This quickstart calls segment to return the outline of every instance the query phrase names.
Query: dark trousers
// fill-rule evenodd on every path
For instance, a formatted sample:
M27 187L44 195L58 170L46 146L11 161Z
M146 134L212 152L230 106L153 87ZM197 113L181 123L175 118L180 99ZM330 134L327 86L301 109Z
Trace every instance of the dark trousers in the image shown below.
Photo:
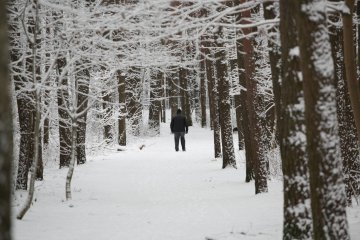
M185 132L174 132L175 144L175 150L178 151L179 149L179 138L181 138L181 142L182 150L185 151Z

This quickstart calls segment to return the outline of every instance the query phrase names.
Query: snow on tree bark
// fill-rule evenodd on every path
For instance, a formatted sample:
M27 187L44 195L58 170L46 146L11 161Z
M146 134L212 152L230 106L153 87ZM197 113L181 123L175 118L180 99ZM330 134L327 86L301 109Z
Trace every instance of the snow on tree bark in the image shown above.
M8 58L9 54L7 46L8 38L8 30L6 8L6 1L2 1L0 4L0 81L1 85L0 102L0 180L0 239L5 240L12 240L11 229L11 164L13 160L13 139L12 116L10 93L10 80L8 66Z
M216 59L218 86L218 92L219 116L221 129L221 133L222 153L223 163L222 168L231 167L236 168L236 163L234 150L233 143L233 137L231 121L231 116L230 89L230 84L229 79L227 76L227 70L226 55L224 45L224 38L223 31L222 27L219 27L216 33L215 38L216 47L217 47L215 55Z
M138 67L133 66L129 68L127 79L125 86L126 96L126 100L127 116L129 124L127 126L132 127L131 131L135 137L140 135L140 131L142 120L142 110L141 95L142 91L140 75L142 70Z
M280 26L282 57L282 68L281 75L282 83L279 92L281 92L281 106L278 119L280 147L284 182L284 204L283 239L311 239L312 235L312 223L310 201L310 188L308 162L308 157L306 151L306 137L305 114L303 83L300 66L300 60L296 24L296 20L293 13L296 9L295 1L280 0Z
M67 85L68 87L68 80L66 75L61 78L62 74L61 74L64 69L66 65L66 61L65 57L60 56L57 60L57 65L59 77L58 82L58 91L57 95L58 105L59 125L60 159L60 168L64 167L69 166L70 162L71 154L71 120L69 115L66 109L69 105L68 100L69 102L69 95Z
M218 90L218 82L215 76L217 76L216 65L216 60L212 61L207 62L208 73L207 77L208 77L209 84L207 84L211 86L210 93L211 91L211 98L212 118L213 128L214 134L213 132L214 152L214 157L216 158L220 158L221 156L221 147L220 132L221 132L219 119ZM214 54L210 54L213 59L215 58Z
M112 143L114 139L113 128L112 116L113 110L112 101L113 103L113 94L110 92L104 92L103 98L103 102L102 104L104 113L103 118L104 121L105 119L104 132L104 138L107 144L108 144Z
M320 0L305 0L301 1L296 1L296 8L298 32L300 48L301 67L304 81L303 83L305 102L305 119L306 123L307 151L309 159L311 197L311 203L313 222L314 239L350 239L348 229L348 225L346 217L346 202L345 189L343 180L336 108L336 94L335 83L334 64L331 53L328 30L326 23L327 19L325 7L326 7L326 1Z
M161 89L160 93L162 98L161 103L161 121L162 123L166 123L166 103L167 93L166 88L167 90L166 83L166 77L165 72L163 72L160 77L161 77Z
M213 102L212 91L214 79L213 62L209 59L210 57L209 43L205 42L204 43L205 64L206 72L207 88L208 86L207 90L209 102L210 120L210 126L211 130L214 130L213 119L214 115L213 110Z
M188 126L192 126L193 124L191 113L190 96L191 96L190 81L191 71L188 67L188 69L184 68L183 70L184 72L182 82L183 82L183 86L184 92L183 91L184 103L184 112L188 125ZM187 58L190 58L192 53L192 42L188 42L186 49L186 52Z
M280 128L279 124L281 121L281 116L280 112L281 106L281 95L280 72L280 61L281 57L280 46L278 42L278 34L275 26L269 30L269 37L268 41L269 53L271 72L271 76L273 85L272 84L273 90L275 107L276 121L277 125L276 126L277 131L275 132L278 140L279 128ZM276 4L273 2L263 2L264 16L265 20L275 19L277 15L276 8Z
M41 138L40 137L41 110L41 88L35 88L35 96L34 100L35 104L35 114L34 131L35 139L33 143L34 147L34 159L31 166L30 171L30 178L28 194L24 204L17 215L17 219L21 220L27 212L31 206L34 195L35 189L35 181L37 177L39 163L40 161L41 148L39 147ZM32 20L34 24L33 27L32 42L35 43L37 42L39 30L39 4L37 0L32 0L31 4L32 12ZM32 79L32 83L36 86L40 83L40 79L39 72L37 69L40 62L37 56L37 49L39 47L33 44L31 50L32 48L31 60L32 58L32 74L31 72Z
M160 134L160 128L161 100L159 100L161 91L160 89L161 87L161 82L162 72L153 70L153 79L151 79L150 86L150 97L149 118L149 127L154 135L155 136L159 136Z
M124 72L119 70L117 73L118 83L119 104L119 109L120 107L119 114L120 114L118 122L119 133L118 138L118 144L121 146L126 146L126 105L125 86L125 74Z
M31 81L22 74L22 71L25 67L24 61L21 60L23 54L25 54L25 49L21 50L16 44L18 38L23 37L23 33L20 33L20 18L14 17L10 14L10 41L11 45L10 46L11 62L15 64L12 69L12 75L15 86L16 97L17 101L20 131L20 138L19 155L18 170L16 184L16 189L26 190L28 183L28 174L31 163L34 157L34 151L33 147L34 137L34 101L33 103L34 93L25 88ZM13 8L16 8L15 4Z
M77 164L84 164L86 161L86 152L85 148L86 138L87 116L88 99L90 79L90 71L87 67L83 68L80 64L81 62L76 66L78 67L76 76L77 86L77 113L79 114L86 112L78 119L77 140L77 148L76 146L77 152L76 156L77 160ZM87 61L83 61L83 63L88 63Z
M252 166L254 171L255 189L255 194L266 192L268 191L267 184L267 178L268 172L267 170L268 162L265 155L265 141L268 139L265 131L265 116L262 116L264 99L260 94L259 85L255 77L255 70L257 58L259 57L255 49L257 44L255 39L251 36L247 36L242 39L242 49L244 53L244 67L245 71L246 103L248 119L248 126L250 133L249 135L251 140L251 148ZM252 14L251 11L255 14L259 13L257 8L253 10L247 10L241 13L242 18L241 22L245 24L247 23ZM246 36L258 30L255 28L245 28L243 32ZM242 0L241 2L247 2L246 0Z
M246 166L246 173L245 182L249 182L254 179L254 171L253 162L254 160L252 154L252 145L251 138L252 138L249 127L249 120L247 106L246 104L247 100L247 94L242 87L240 91L240 95L239 99L240 99L238 108L239 108L242 114L241 119L241 124L243 131L245 148ZM238 39L236 40L237 56L238 72L239 80L239 84L246 89L246 82L245 65L243 51L243 43L242 45L243 40ZM236 21L240 21L241 17L241 13L236 16Z
M356 52L354 44L353 31L353 21L352 19L354 10L354 6L355 0L345 0L344 8L342 13L343 27L344 54L344 58L346 74L346 79L349 91L350 99L354 115L354 118L356 126L358 138L360 138L360 90L359 83L357 79L356 63L355 58L356 60Z
M207 123L206 114L206 87L205 83L206 73L206 64L204 44L204 37L202 37L200 43L201 46L200 47L201 54L200 55L200 95L201 115L201 125L203 128L207 126L206 123Z
M335 25L330 27L331 34L330 38L332 46L332 53L335 63L336 98L339 129L340 144L344 175L345 187L348 205L352 205L352 197L356 195L359 190L359 186L357 182L360 177L359 168L360 170L359 146L355 123L350 101L347 84L345 80L345 67L343 59L344 50L343 47L343 37L342 29ZM332 22L340 22L340 17L336 14L330 17Z

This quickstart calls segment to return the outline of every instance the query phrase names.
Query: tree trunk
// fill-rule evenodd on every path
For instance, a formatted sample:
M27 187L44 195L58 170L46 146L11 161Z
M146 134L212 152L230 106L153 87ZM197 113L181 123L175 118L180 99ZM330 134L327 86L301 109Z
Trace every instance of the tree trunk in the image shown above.
M117 75L118 79L118 92L119 96L120 114L118 122L119 132L118 140L118 144L121 146L126 146L126 105L125 84L125 73L118 71Z
M275 117L277 125L276 126L276 138L279 139L279 131L282 114L280 113L281 109L281 95L280 72L280 60L281 58L280 47L278 44L278 36L276 27L273 27L269 32L270 37L269 37L268 41L269 53L271 72L273 88L274 99L275 107ZM275 19L277 15L276 11L276 7L274 2L267 2L263 4L264 14L264 18L267 20Z
M22 59L22 54L17 48L17 46L11 46L11 62L17 63L15 68L13 68L14 73L13 79L15 86L15 90L17 94L17 99L18 111L20 130L20 140L19 153L18 170L16 184L16 189L27 190L29 168L34 157L34 151L33 147L34 137L34 101L33 103L34 96L33 92L27 91L25 89L29 81L26 77L23 76L22 69L24 68ZM10 36L11 42L16 42L16 39L20 37L18 33L19 29L17 24L21 24L18 19L13 19L13 22L10 27L13 32L14 33ZM26 55L31 55L31 53L27 53ZM30 65L26 63L27 67ZM32 69L29 70L32 72Z
M176 112L179 107L178 106L178 98L179 94L178 92L178 88L175 83L177 83L179 86L179 77L178 71L173 70L171 70L176 72L170 72L170 77L168 81L169 85L169 102L171 110L171 117L172 119L175 115L176 117Z
M208 71L207 73L209 84L207 84L211 86L210 92L211 96L210 102L212 103L210 107L212 112L212 115L211 120L213 125L213 129L214 154L215 159L221 157L221 139L220 133L221 131L220 126L218 102L218 86L217 81L215 77L217 75L215 65L216 67L216 61L209 61L209 64L207 65ZM214 54L211 54L211 57L214 58Z
M86 139L87 117L88 99L89 89L90 77L90 73L88 67L83 69L77 69L76 79L77 91L78 91L77 96L77 114L84 113L78 120L78 124L76 140L77 146L76 145L77 151L76 157L77 159L77 164L84 164L86 161L86 151L85 147ZM78 65L78 68L82 68L84 66Z
M235 98L235 102L236 120L238 136L238 150L244 150L245 147L243 146L245 145L244 140L244 131L242 125L242 114L245 114L242 112L241 105L241 98L240 93L239 95L235 95L234 100Z
M71 127L72 125L71 132L71 160L69 166L69 167L66 178L66 183L65 190L66 200L70 200L72 198L71 191L71 183L73 175L75 165L76 157L76 152L77 124L77 119L75 118L76 119L72 119L72 122Z
M281 74L282 82L281 88L277 90L281 95L281 106L278 121L278 127L281 158L282 158L283 179L284 183L284 205L283 240L300 239L312 239L311 210L309 205L310 197L310 189L308 163L308 158L306 152L306 133L304 103L303 82L299 72L301 71L299 53L296 24L296 20L293 13L295 12L296 8L294 1L280 0L280 27L282 54L282 70Z
M141 69L137 67L131 67L128 72L130 78L126 82L125 86L126 92L126 98L127 116L129 124L126 126L132 127L131 131L134 136L140 136L140 132L142 120L142 105L141 100L142 88L141 86L142 82L140 77Z
M165 73L164 73L162 74L161 75L161 96L163 99L161 101L161 121L162 123L166 123L166 101L167 93L166 88L167 90L166 83Z
M360 24L357 24L357 46L358 44L357 48L358 52L357 53L358 57L357 55L357 66L359 71L360 69ZM360 21L360 0L357 0L356 8L357 16L357 21Z
M265 154L265 141L267 140L265 130L265 117L260 115L263 111L263 98L259 92L259 85L255 78L255 66L258 54L254 48L256 48L256 41L250 35L242 40L242 49L244 53L244 62L246 89L246 107L249 126L243 126L249 128L249 134L251 141L251 152L252 162L248 165L252 164L255 180L255 194L266 192L268 191L267 183L268 167L268 163ZM250 9L241 13L242 19L240 23L247 24L251 15ZM255 29L247 28L243 30L245 35L258 31ZM241 0L242 3L247 1L245 0Z
M35 139L33 143L34 155L34 159L30 171L31 174L30 179L28 195L23 206L20 210L19 214L17 215L17 219L21 220L29 209L32 203L33 198L35 190L35 181L37 177L40 157L41 151L38 151L42 149L39 140L41 140L40 128L41 118L41 93L40 88L36 88L34 102L35 100L35 116L34 131ZM37 46L33 44L32 49L32 71L31 75L34 86L40 83L40 78L38 69L40 62L37 56ZM34 24L32 27L33 29L33 42L37 42L38 37L37 36L38 33L39 15L38 16L39 6L37 0L32 0L32 11L34 11L35 16L32 20Z
M343 60L343 55L344 51L343 46L343 33L341 28L335 27L331 27L331 32L335 33L330 35L330 39L332 44L332 55L335 61L336 98L340 141L341 155L342 156L345 186L348 207L352 204L352 198L356 193L360 189L356 179L360 179L360 173L357 171L360 169L359 148L358 140L354 118L347 87L345 80L345 66ZM336 16L331 16L331 22L340 22L340 17Z
M351 104L353 110L355 122L356 125L358 138L360 137L360 91L359 84L357 80L356 61L353 60L356 59L355 52L353 37L353 22L352 18L354 9L355 0L345 0L345 3L350 12L346 13L344 11L342 16L343 21L343 30L344 52L344 57L346 73L346 79L349 91L350 96Z
M180 87L181 87L180 91L181 95L181 108L183 113L186 118L188 126L192 126L192 119L190 113L190 105L189 100L188 85L187 72L185 68L181 67L180 66L179 75Z
M63 76L63 78L58 80L58 85L59 83L57 96L58 102L59 125L60 149L60 168L67 166L69 166L70 162L71 154L71 120L69 115L66 110L69 105L68 100L69 102L69 95L67 87L68 85L68 80L66 76ZM59 57L57 60L58 73L60 77L63 70L66 65L66 59L63 57Z
M239 83L242 87L240 91L240 105L239 107L242 114L241 120L241 124L243 131L245 147L246 167L246 173L245 182L249 182L254 179L254 162L252 142L251 140L253 136L252 136L249 128L250 124L249 119L249 115L246 102L247 102L247 91L244 91L243 88L247 88L246 82L245 63L245 58L243 53L244 51L243 42L249 41L246 39L237 39L236 42L238 66ZM239 22L242 18L242 14L236 14L236 21ZM234 5L240 4L240 0L234 0ZM237 34L242 34L241 32Z
M104 93L103 100L103 110L105 113L103 117L104 122L105 120L104 131L104 137L107 144L110 144L112 141L113 143L113 135L112 120L111 122L112 116L112 108L111 104L113 100L112 98L112 94L110 93Z
M206 112L206 89L205 80L206 74L205 76L206 71L205 64L205 52L203 44L204 44L203 39L200 43L201 52L200 57L200 95L201 115L201 125L204 129L207 125Z
M224 40L223 30L221 26L215 36L215 41L218 48L215 56L217 60L217 68L218 90L218 98L219 109L219 114L221 129L221 136L223 156L223 164L222 168L231 167L236 168L236 163L234 150L233 143L233 135L231 121L231 116L230 89L230 84L229 79L227 75L226 54L223 42Z
M5 240L12 240L11 229L11 165L13 161L13 139L12 116L10 92L10 86L9 85L10 81L8 67L8 50L7 46L8 38L6 11L6 1L2 1L0 4L0 81L1 85L0 102L0 145L0 218L0 239Z
M337 122L335 78L333 60L331 54L331 46L329 40L328 29L326 25L327 19L324 1L316 0L304 0L296 3L297 24L300 49L301 65L304 80L303 85L305 101L305 118L307 130L307 151L309 159L312 217L313 215L313 223L314 239L350 239L348 229L348 225L346 217L346 197L344 189Z
M208 90L207 88L209 102L210 118L210 126L211 130L214 130L213 120L214 116L213 109L213 99L212 92L214 81L214 69L212 60L208 59L210 58L210 49L209 51L210 44L206 43L205 44L205 51L206 61L205 66L206 64L206 70L207 84Z
M187 69L183 69L184 72L185 70L183 82L184 86L184 92L185 110L184 114L186 118L189 127L193 125L191 113L191 107L190 103L191 93L191 87L188 86L191 84L191 77L190 79L191 74L190 74L192 70ZM186 54L189 56L191 56L192 52L192 42L188 42L186 49Z
M241 88L240 92L239 101L239 105L238 107L242 114L240 119L241 121L241 127L243 131L243 136L245 146L246 168L246 173L245 182L249 182L254 179L254 163L253 165L254 160L252 154L252 143L251 138L252 138L249 127L250 123L249 122L248 112L246 103L247 101L247 92ZM246 88L246 76L244 70L245 67L244 62L244 57L242 54L243 51L242 40L236 40L238 67L239 75L238 73L239 78L239 82L241 86Z
M151 79L150 86L150 97L149 118L149 129L154 132L154 136L159 136L160 134L160 123L161 105L161 101L159 100L161 89L161 79L162 73L160 72L154 72L153 75L153 79Z

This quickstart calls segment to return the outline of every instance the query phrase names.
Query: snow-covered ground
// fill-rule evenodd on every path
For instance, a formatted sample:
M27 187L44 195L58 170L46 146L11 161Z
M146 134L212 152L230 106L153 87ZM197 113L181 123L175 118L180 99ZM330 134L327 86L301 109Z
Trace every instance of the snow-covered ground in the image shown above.
M168 124L162 126L162 133L160 137L146 139L139 143L131 145L126 151L116 152L90 159L86 165L76 167L72 186L73 201L65 201L65 178L67 169L50 168L45 170L45 181L37 183L36 202L22 221L14 220L14 234L16 240L198 240L205 239L224 240L247 239L282 239L282 182L274 180L269 183L269 193L254 195L254 183L245 183L243 152L237 153L238 169L221 169L221 160L213 160L212 134L210 130L192 127L186 136L187 152L175 152L173 138L170 134ZM348 209L352 239L360 239L360 206ZM20 203L24 201L25 194L17 193L14 209L14 215L18 211ZM141 151L138 147L142 144L146 145Z

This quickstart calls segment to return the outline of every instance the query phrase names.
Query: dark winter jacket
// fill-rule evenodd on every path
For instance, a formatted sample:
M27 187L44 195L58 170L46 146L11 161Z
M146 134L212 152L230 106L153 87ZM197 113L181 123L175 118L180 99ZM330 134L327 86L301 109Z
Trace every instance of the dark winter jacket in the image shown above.
M188 132L188 126L185 117L181 115L177 115L173 118L172 118L170 126L172 134L174 132Z

